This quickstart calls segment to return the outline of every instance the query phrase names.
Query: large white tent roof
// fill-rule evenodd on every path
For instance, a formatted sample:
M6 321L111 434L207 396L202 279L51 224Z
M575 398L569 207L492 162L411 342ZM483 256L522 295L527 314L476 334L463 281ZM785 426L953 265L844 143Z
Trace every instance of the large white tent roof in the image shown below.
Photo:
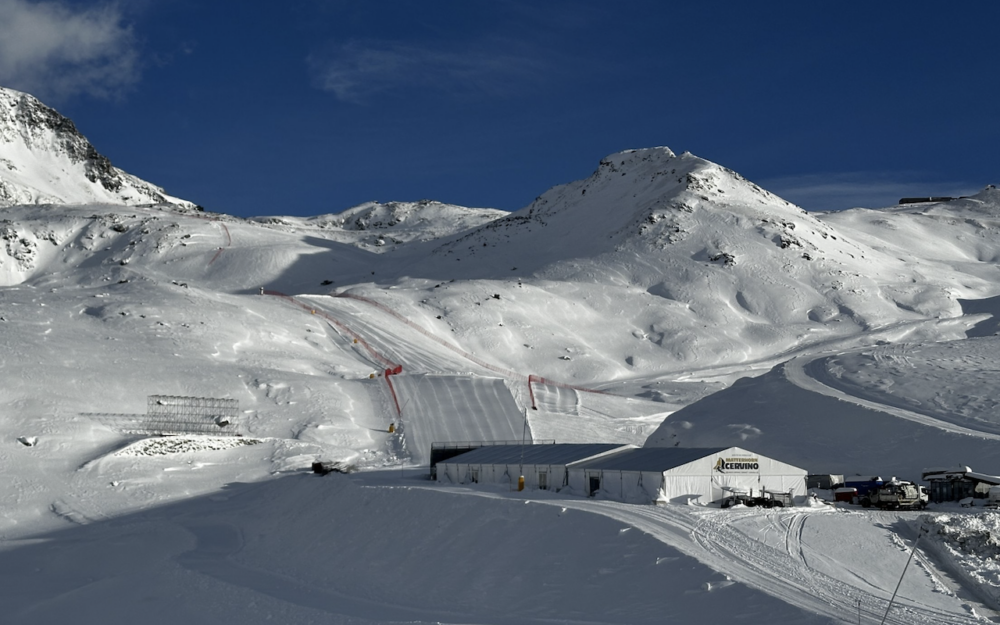
M442 464L448 462L454 463L483 465L496 464L566 465L612 451L619 448L626 449L625 445L609 443L581 444L509 445L484 446L439 463Z
M627 449L617 453L577 464L573 469L595 469L621 471L637 471L660 472L669 470L724 451L729 448L687 448L674 447L670 448L639 448Z

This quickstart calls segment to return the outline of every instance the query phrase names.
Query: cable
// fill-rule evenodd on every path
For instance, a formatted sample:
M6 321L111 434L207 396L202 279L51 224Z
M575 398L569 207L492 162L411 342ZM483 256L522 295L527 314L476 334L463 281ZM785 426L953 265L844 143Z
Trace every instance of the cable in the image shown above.
M895 589L880 623L880 625L884 625L886 619L900 587L907 568L915 553L916 548L919 541L924 532L924 528L922 525L911 549L911 551L907 561L903 569Z

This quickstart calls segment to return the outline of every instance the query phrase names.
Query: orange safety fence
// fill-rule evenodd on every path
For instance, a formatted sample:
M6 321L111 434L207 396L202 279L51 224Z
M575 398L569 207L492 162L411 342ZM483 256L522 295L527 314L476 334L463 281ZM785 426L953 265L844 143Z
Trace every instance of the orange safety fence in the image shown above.
M380 310L441 345L484 368L516 381L526 381L532 410L538 410L532 385L540 384L565 388L587 393L608 394L604 391L559 382L532 374L524 375L489 363L437 336L385 305L374 300L345 292L334 294L334 297L350 299L368 304ZM374 360L385 367L383 373L395 405L397 415L401 415L401 409L396 392L391 380L391 376L400 374L403 369L401 364L396 363L380 353L358 334L336 318L326 312L307 305L288 295L277 291L262 289L262 294L280 297L309 312L325 319L337 330L343 334L352 338L353 342L363 347Z
M525 381L528 377L516 372L497 366L485 361L427 330L411 320L381 303L365 297L344 292L333 294L334 297L355 300L368 304L393 317L404 324L441 345L486 369L499 374L504 377L521 381Z
M525 375L500 367L491 364L439 337L387 306L369 298L346 292L334 293L334 297L350 299L368 304L384 312L441 345L488 370L495 372L507 378L519 381L526 381L528 388L532 409L537 410L532 384L540 384L566 388L582 392L601 394L608 394L604 391L559 382L541 377L533 374Z
M396 409L397 415L401 415L401 409L395 389L391 381L391 376L400 374L403 369L402 365L394 362L380 353L362 337L336 318L323 311L307 305L288 295L277 291L262 289L261 294L279 297L313 314L321 317L342 334L350 337L354 343L359 345L368 353L370 357L384 367L382 374L385 378Z

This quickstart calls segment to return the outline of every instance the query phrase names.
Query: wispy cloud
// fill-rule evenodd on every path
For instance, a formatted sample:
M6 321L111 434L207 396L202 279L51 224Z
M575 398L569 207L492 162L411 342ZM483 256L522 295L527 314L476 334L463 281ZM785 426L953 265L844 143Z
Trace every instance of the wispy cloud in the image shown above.
M379 95L428 90L455 95L475 95L506 96L517 92L540 78L542 63L533 55L515 45L504 45L494 41L479 44L474 48L452 49L424 47L382 42L350 42L335 50L312 55L309 60L316 86L332 93L340 100L359 103Z
M879 174L854 172L852 173L814 174L771 178L758 181L763 187L808 210L826 211L861 207L868 208L880 208L894 205L903 197L954 196L968 195L981 190L973 184L957 181L945 181L913 173L887 173Z
M0 84L45 98L62 99L83 93L99 97L114 97L138 79L138 57L131 28L123 23L123 14L118 4L109 3L84 8L64 2L38 2L26 0L0 0Z

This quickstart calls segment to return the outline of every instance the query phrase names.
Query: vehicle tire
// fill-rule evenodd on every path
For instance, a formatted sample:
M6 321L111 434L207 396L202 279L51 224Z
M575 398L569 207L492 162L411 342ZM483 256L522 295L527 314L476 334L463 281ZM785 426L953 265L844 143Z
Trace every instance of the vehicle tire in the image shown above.
M779 508L784 507L784 506L783 502L775 500L772 504L773 507L777 507Z
M861 499L861 504L863 508L870 508L872 504L870 499L871 498L865 497Z

